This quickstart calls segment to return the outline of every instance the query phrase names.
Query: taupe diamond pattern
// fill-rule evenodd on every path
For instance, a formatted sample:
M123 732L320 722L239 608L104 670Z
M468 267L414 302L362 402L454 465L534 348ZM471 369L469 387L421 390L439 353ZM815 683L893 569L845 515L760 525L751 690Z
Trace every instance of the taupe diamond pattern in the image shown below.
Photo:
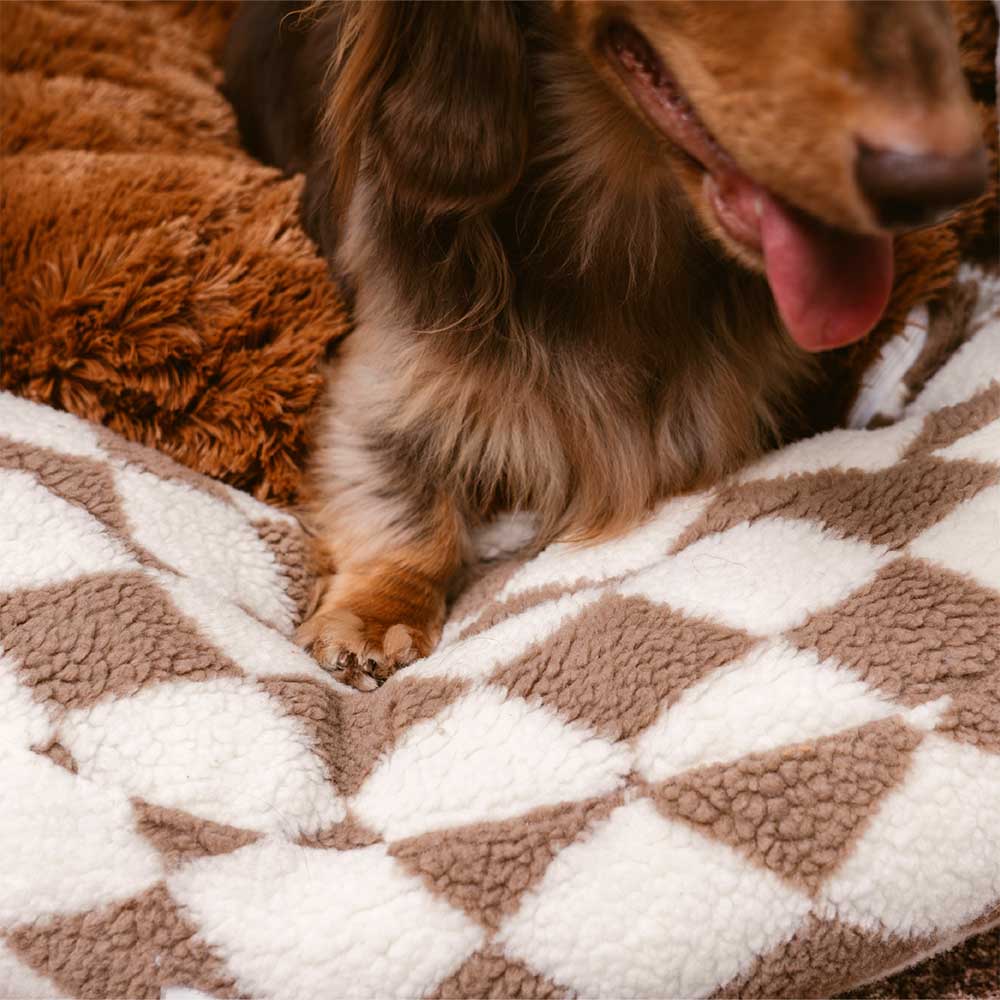
M305 537L291 519L84 424L5 396L17 434L0 438L0 484L13 496L54 498L17 510L17 537L0 523L0 769L20 808L0 818L0 844L19 845L2 877L20 899L43 874L24 863L26 830L45 839L46 857L68 856L66 908L0 913L6 962L72 996L156 996L173 987L215 995L325 997L331 983L356 983L361 995L427 996L819 995L845 989L1000 917L1000 845L974 835L995 819L986 784L1000 756L1000 594L989 585L996 535L962 517L999 497L1000 459L985 432L969 448L956 446L1000 416L1000 386L930 412L891 465L882 457L856 469L840 459L817 471L745 477L687 505L648 554L604 549L613 572L563 553L531 568L529 588L506 590L524 566L507 558L462 594L442 648L369 695L350 691L313 669L283 636L308 607L312 584ZM681 720L741 719L754 731L699 759L666 747ZM186 541L136 523L138 493L122 498L133 482L165 504L178 497L204 520ZM225 601L277 626L267 662L223 638L241 617L217 612ZM259 543L211 549L223 587L183 548L237 523ZM886 823L912 814L914 825L876 872L863 859L885 857ZM71 510L87 531L80 563L54 512ZM106 810L91 830L59 823L60 815L84 816L88 794ZM825 696L781 710L795 677ZM750 725L750 713L788 723L777 739ZM976 913L963 904L962 880L972 878ZM936 865L932 888L906 875ZM32 551L31 573L3 556ZM934 816L937 798L963 812ZM114 879L100 867L119 857ZM888 896L866 898L869 881ZM120 838L117 856L100 837Z

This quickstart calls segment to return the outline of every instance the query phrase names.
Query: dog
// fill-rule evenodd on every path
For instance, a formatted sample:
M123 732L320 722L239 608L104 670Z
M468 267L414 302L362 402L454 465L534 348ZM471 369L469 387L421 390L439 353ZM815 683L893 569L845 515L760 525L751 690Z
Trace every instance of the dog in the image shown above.
M893 233L938 220L985 188L988 160L963 76L948 7L942 2L631 0L504 2L249 2L234 23L225 58L226 84L246 146L261 158L306 176L303 210L307 227L351 292L356 325L331 367L309 473L311 522L336 570L298 637L334 675L366 691L436 646L450 584L468 556L472 528L499 509L530 509L538 515L538 545L556 538L584 542L611 536L639 522L661 498L707 486L783 439L804 394L816 392L815 353L851 343L877 324L893 285Z

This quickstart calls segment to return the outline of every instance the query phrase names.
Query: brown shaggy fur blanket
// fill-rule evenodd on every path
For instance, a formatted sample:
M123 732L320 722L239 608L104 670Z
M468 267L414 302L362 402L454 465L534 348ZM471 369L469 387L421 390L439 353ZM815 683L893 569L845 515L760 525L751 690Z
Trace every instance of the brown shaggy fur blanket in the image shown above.
M321 390L320 364L347 330L349 316L312 245L299 226L297 211L301 182L258 164L240 149L231 111L218 90L217 58L234 6L228 2L0 3L0 123L2 127L0 387L101 422L130 438L157 447L182 463L280 504L296 498L310 417ZM950 282L960 255L996 254L996 191L952 225L900 241L900 283L881 335L894 328L915 301L933 297ZM996 981L1000 931L995 931L856 995L884 997L985 995ZM964 4L958 11L973 87L987 117L996 111L992 57L997 43L990 5ZM830 360L840 376L833 394L841 405L881 340L876 336Z
M0 386L106 424L130 438L161 449L179 461L272 501L289 501L296 490L305 446L306 420L322 386L318 364L346 329L346 313L297 217L300 181L258 164L240 149L233 116L217 88L220 77L212 59L221 46L233 5L150 3L2 3L3 135L3 355Z

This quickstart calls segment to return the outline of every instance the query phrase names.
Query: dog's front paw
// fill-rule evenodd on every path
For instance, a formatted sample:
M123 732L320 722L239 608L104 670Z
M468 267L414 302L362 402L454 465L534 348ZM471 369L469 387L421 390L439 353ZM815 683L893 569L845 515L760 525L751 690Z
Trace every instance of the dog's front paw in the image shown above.
M373 691L399 669L428 654L436 643L437 636L426 628L404 623L385 624L366 620L346 608L321 608L298 629L296 640L311 653L321 666L328 670L339 680L361 691Z

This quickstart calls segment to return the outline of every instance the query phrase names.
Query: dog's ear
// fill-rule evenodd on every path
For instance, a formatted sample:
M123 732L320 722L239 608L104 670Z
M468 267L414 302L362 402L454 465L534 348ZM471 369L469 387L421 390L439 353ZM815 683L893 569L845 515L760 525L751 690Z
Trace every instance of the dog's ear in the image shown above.
M500 200L514 186L522 171L527 143L527 73L523 38L512 3L481 0L442 3L435 0L362 0L347 18L327 124L328 134L336 151L337 175L335 190L341 203L352 186L362 157L380 173L390 191L414 209L430 213L471 212Z

